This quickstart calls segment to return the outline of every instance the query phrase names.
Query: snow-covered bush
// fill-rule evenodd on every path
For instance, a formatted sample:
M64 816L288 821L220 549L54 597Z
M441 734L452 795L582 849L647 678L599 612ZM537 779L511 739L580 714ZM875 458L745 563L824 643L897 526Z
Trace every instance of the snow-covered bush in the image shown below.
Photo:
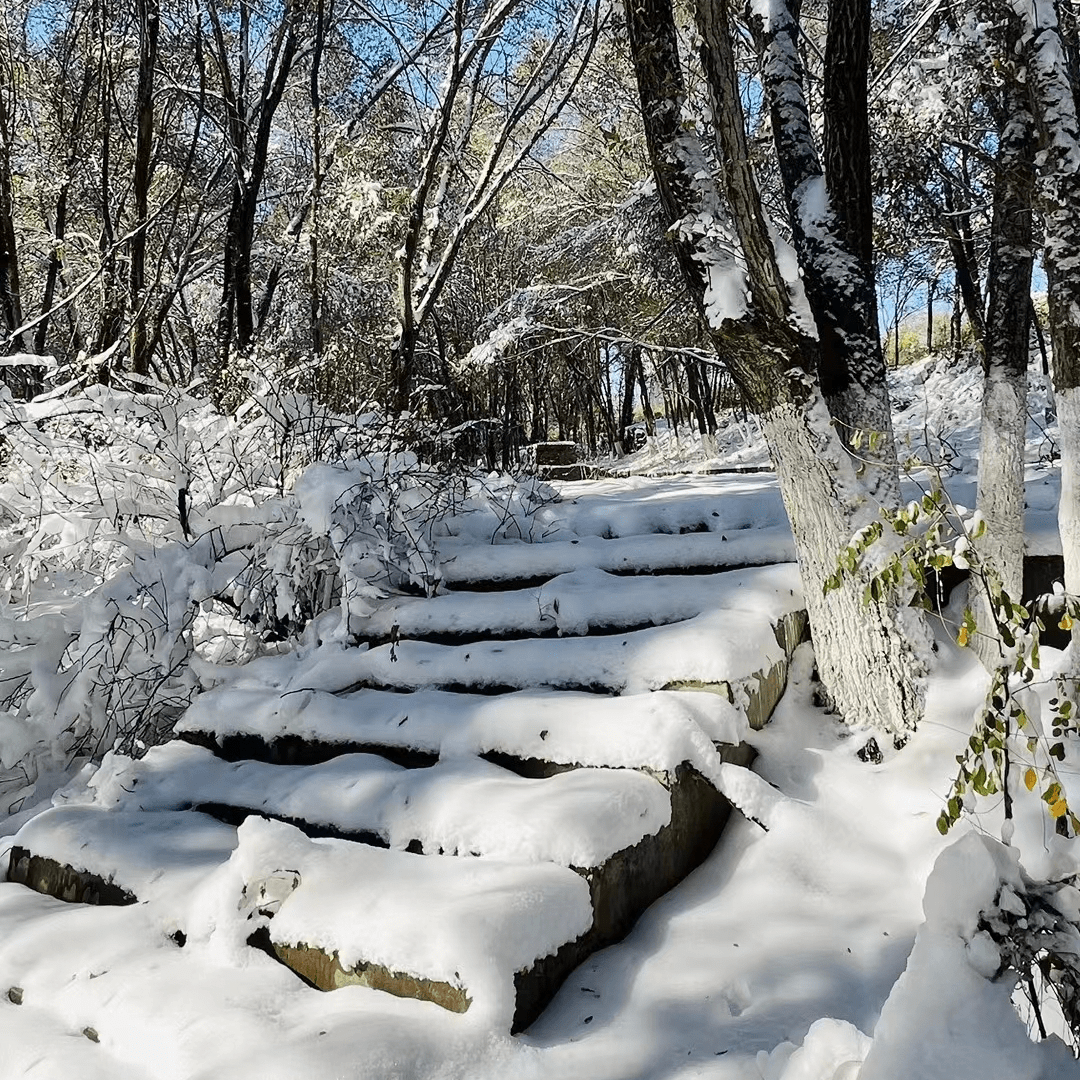
M438 438L407 420L390 422L374 411L346 416L317 405L267 363L250 382L248 395L232 415L222 414L191 390L69 386L22 404L0 387L0 814L16 808L73 760L117 748L132 755L163 737L200 687L191 659L239 663L278 642L296 643L311 620L340 605L340 622L322 622L322 631L347 637L377 599L392 592L433 592L439 584L436 540L463 534L492 541L533 538L547 526L540 510L555 494L544 484L426 464L409 446L435 446Z
M21 404L0 388L0 813L16 808L34 793L35 783L79 757L99 756L114 746L133 754L161 737L200 687L190 660L244 660L274 641L296 640L311 619L341 604L340 635L380 597L392 591L432 592L439 582L434 538L465 530L525 534L549 490L427 465L405 447L419 436L372 413L350 416L332 413L299 393L282 391L263 378L233 415L223 415L193 393L172 389L138 393L119 387L67 388Z
M1048 955L1062 961L1069 975L1060 977L1066 1003L1071 1000L1077 971L1078 892L1070 881L1035 883L1023 871L1017 849L972 831L942 851L928 880L923 903L925 917L904 971L881 1011L870 1049L858 1074L861 1080L892 1080L897 1077L1008 1077L1012 1080L1040 1080L1045 1077L1075 1075L1074 1057L1058 1037L1033 1043L1014 1011L1014 997L1027 992L1031 967ZM1075 1011L1061 1034L1075 1033ZM1041 1037L1059 1032L1043 1029Z

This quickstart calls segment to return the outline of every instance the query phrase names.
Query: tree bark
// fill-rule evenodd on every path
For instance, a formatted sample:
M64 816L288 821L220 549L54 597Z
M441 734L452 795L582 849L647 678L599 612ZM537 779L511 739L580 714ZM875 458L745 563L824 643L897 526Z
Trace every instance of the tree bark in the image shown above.
M8 341L6 351L22 351L25 347L21 336L14 333L23 323L17 242L14 225L14 212L11 163L14 129L8 111L5 88L0 88L0 312Z
M154 112L153 93L160 23L160 15L157 0L137 0L136 9L139 28L139 69L136 93L136 143L133 167L133 195L135 206L134 230L130 243L130 304L132 312L131 353L132 372L144 377L149 372L149 355L147 349L147 319L146 274L145 270L149 213L149 193L152 176L152 161Z
M254 342L257 328L253 298L252 259L257 208L267 164L267 157L274 119L290 77L299 45L299 30L303 12L298 0L286 0L268 45L261 86L254 101L249 102L248 85L251 75L250 38L250 0L240 0L238 57L234 63L216 9L210 4L209 13L227 118L226 135L232 167L232 187L225 236L222 288L218 311L216 368L210 375L211 393L218 407L227 406L227 371L233 347L243 356L249 352Z
M984 386L981 425L977 505L987 526L979 548L985 566L1013 601L1022 599L1024 539L1024 456L1027 410L1027 373L1030 342L1031 280L1033 263L1034 125L1025 100L1015 83L1006 84L1002 106L1002 128L999 136L988 281L989 300L984 351ZM987 666L999 666L1005 655L991 615L990 601L984 590L977 587L973 605L978 631L974 649Z
M756 184L738 148L743 113L730 62L731 30L723 3L702 1L697 10L699 33L713 57L706 67L717 125L728 130L722 136L725 195L736 216L736 231L753 239L753 253L744 253L748 267L760 258L761 273L750 272L751 307L742 318L709 319L709 292L716 270L731 272L709 229L698 226L706 216L724 213L695 135L681 124L685 94L671 0L635 0L625 5L630 45L637 78L646 142L681 276L718 353L723 358L746 401L761 419L793 530L822 681L837 708L849 722L883 728L902 738L914 725L921 709L926 626L902 597L865 605L862 584L854 580L825 596L822 585L854 531L875 518L879 504L871 493L890 489L877 478L861 478L838 435L816 375L816 348L792 317L790 296L772 250ZM772 36L773 96L794 91L793 83L778 79L782 58L773 26L759 26L759 35ZM779 154L794 148L807 160L806 147L797 145L796 125L777 133ZM789 18L783 25L786 33L794 28Z
M804 86L804 74L798 48L799 25L785 0L769 6L767 16L756 9L749 21L760 59L761 78L770 115L796 252L803 271L803 282L818 334L818 373L823 394L846 446L858 432L878 432L877 450L859 452L867 464L876 497L893 502L899 497L899 478L877 313L872 253L872 214L866 81L869 52L869 0L831 0L827 43L825 99L826 163L837 175L826 175L818 156Z
M970 220L965 207L958 206L952 182L946 177L944 183L945 205L947 213L946 232L955 270L955 281L963 307L977 342L981 345L985 339L985 323L979 271L970 234ZM959 346L959 335L957 335L957 349ZM950 224L955 219L956 225Z
M1043 260L1047 275L1054 386L1061 443L1061 490L1059 506L1059 528L1064 558L1064 587L1069 594L1080 594L1080 170L1080 120L1077 105L1077 90L1066 62L1067 51L1061 39L1056 4L1048 0L1035 6L1024 6L1020 15L1023 29L1022 55L1026 65L1024 76L1039 137L1037 199L1042 213L1045 243ZM1074 647L1079 635L1074 626Z

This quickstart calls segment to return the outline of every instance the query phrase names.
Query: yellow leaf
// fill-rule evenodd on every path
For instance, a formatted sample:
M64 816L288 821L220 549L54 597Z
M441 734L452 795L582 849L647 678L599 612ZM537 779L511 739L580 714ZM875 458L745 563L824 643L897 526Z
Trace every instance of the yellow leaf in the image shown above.
M1032 791L1037 783L1037 774L1033 768L1029 768L1024 775L1024 782L1028 791Z
M1065 613L1058 624L1059 628L1066 631L1071 630L1073 626L1073 621L1069 614Z
M1062 817L1068 810L1068 806L1065 799L1059 799L1050 806L1050 813L1051 817L1056 819Z
M966 647L968 643L968 630L966 625L960 627L957 639L958 643L961 647Z

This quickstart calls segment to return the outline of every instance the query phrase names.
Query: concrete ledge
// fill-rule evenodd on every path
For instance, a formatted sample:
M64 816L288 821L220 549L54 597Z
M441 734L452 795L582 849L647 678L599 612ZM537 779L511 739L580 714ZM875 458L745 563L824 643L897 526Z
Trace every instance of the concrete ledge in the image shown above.
M584 935L515 976L516 1003L512 1033L523 1031L539 1017L571 972L595 952L625 938L649 905L674 887L709 856L720 837L731 812L731 805L699 772L684 763L667 782L671 796L671 821L656 834L645 837L637 844L616 853L598 867L578 870L589 884L594 916L593 927ZM749 765L754 752L748 747L728 748L726 759Z
M134 895L113 882L88 871L78 870L49 858L36 855L24 848L15 845L10 852L7 879L66 902L99 905L121 906L133 904L137 899Z
M266 951L316 989L328 991L351 985L358 985L389 993L398 997L430 1001L454 1013L465 1013L472 1003L463 987L390 970L381 965L362 963L348 969L342 967L336 953L329 955L321 949L301 944L289 946L272 942L267 931L263 929L249 937L248 944Z
M767 723L786 688L790 658L798 644L810 639L808 616L804 610L785 614L774 628L777 640L784 651L784 657L766 669L760 670L736 686L726 681L709 683L697 681L679 681L664 685L663 690L688 690L715 693L735 704L737 687L746 697L746 715L752 729L759 730Z
M543 1012L570 973L596 951L624 939L650 904L674 887L710 855L732 811L729 802L695 769L684 763L672 774L656 776L668 789L671 801L671 820L656 833L612 855L597 867L572 868L588 882L593 918L589 931L515 974L515 1008L511 1032L524 1030ZM248 943L269 953L312 986L325 992L347 985L362 985L402 997L430 1001L452 1012L466 1012L471 1002L467 988L394 971L382 965L362 962L351 968L343 968L336 954L300 942L290 946L273 942L265 929L254 934ZM744 745L721 748L725 760L749 766L754 750Z

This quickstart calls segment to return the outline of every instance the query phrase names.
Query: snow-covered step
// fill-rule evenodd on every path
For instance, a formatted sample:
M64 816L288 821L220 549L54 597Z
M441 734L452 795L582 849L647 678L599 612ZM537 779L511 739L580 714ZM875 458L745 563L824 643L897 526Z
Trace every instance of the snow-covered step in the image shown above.
M698 532L679 535L653 534L607 539L593 536L542 543L504 543L486 546L443 539L438 547L444 583L455 589L496 589L539 584L554 577L583 569L598 569L619 575L711 573L727 569L788 563L795 560L794 542L787 523L763 528L748 528L726 532Z
M591 567L558 576L538 587L498 592L454 592L427 599L401 598L388 602L352 629L360 638L374 644L406 639L451 643L533 636L569 636L616 632L683 621L711 609L756 610L779 616L789 611L789 604L781 600L801 592L797 572L765 567L698 576L661 576L619 577Z
M724 532L786 524L787 518L774 475L731 474L711 476L682 474L673 479L640 476L612 481L603 479L559 484L559 499L539 505L530 517L508 519L486 532L475 525L470 514L451 520L449 527L486 540L520 537L538 543L588 536L614 538L655 533L677 534L698 531Z
M350 676L347 686L392 687L409 690L448 688L497 693L533 686L617 694L660 689L673 683L742 682L765 664L771 665L783 656L771 618L750 612L712 611L680 623L601 638L480 642L455 647L410 641L353 654L340 670Z
M322 990L357 984L434 1002L454 1012L482 1011L492 1024L508 1028L514 1023L519 986L539 963L587 933L594 922L588 883L572 870L551 864L416 855L329 839L311 839L289 825L250 817L240 828L235 864L249 896L265 892L262 882L273 881L274 902L261 909L266 941L280 959ZM283 889L280 868L285 865L294 873Z
M667 691L610 697L588 694L530 690L495 696L424 690L408 694L366 689L340 695L320 690L225 685L198 697L175 727L180 736L210 746L228 761L249 758L284 764L319 762L342 754L377 748L381 755L431 765L441 756L493 755L518 761L619 768L644 768L656 772L672 772L685 761L703 770L714 743L739 744L746 737L746 712L722 695Z
M588 768L565 771L544 779L526 779L474 756L449 758L428 769L405 769L374 755L346 755L316 766L278 766L257 762L226 763L203 748L179 741L154 748L139 760L111 754L92 781L96 804L109 809L158 811L204 805L250 811L340 835L365 837L382 846L433 853L509 858L584 868L598 867L613 854L659 832L672 819L669 790L658 779L636 770Z
M8 864L8 879L71 902L102 904L168 901L168 897L184 895L228 859L236 844L236 830L204 814L187 811L147 811L120 808L106 809L93 804L54 807L30 819L14 837Z
M477 693L499 693L532 687L620 694L662 689L673 684L726 684L737 688L785 658L783 620L800 611L801 600L793 590L777 595L778 607L787 607L785 614L714 610L680 623L598 638L524 639L453 646L407 641L364 651L327 644L292 662L261 667L256 661L233 673L221 673L236 686L265 686L287 691L318 687L334 692L365 687L413 691L438 688Z

